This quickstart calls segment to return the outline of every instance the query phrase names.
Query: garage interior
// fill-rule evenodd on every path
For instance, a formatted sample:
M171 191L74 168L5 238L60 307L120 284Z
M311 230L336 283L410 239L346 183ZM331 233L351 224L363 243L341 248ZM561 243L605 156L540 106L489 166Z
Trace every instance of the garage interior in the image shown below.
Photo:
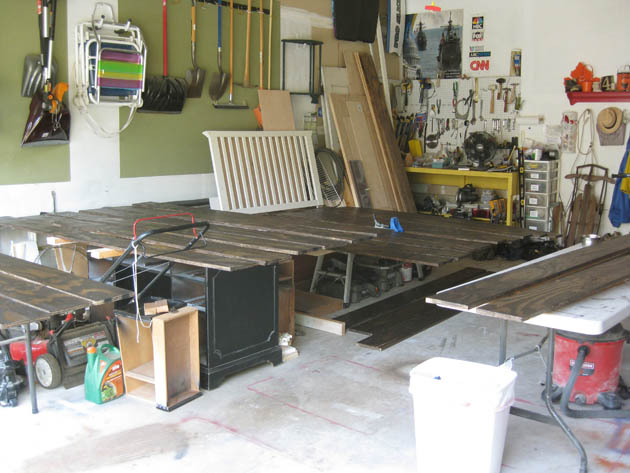
M7 5L2 20L6 65L0 72L0 156L0 410L5 471L160 471L206 467L221 472L305 471L443 472L614 472L630 470L628 363L630 300L630 139L626 130L630 115L630 53L620 0L512 4L493 1L295 0L34 0Z

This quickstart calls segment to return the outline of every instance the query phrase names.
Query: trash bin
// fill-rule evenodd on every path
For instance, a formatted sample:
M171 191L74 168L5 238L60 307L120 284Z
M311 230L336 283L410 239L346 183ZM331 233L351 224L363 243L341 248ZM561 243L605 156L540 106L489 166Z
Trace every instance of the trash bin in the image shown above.
M413 368L410 374L410 391L413 396L418 473L496 473L500 471L510 408L514 399L514 385L517 374L507 366L492 366L473 362L437 357L428 360Z

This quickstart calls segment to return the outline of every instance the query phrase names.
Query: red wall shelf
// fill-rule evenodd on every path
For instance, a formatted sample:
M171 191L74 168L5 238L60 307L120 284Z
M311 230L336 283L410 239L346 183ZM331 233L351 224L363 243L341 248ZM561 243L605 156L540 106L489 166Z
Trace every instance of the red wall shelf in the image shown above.
M630 92L606 91L608 92L566 92L571 106L579 102L630 102Z

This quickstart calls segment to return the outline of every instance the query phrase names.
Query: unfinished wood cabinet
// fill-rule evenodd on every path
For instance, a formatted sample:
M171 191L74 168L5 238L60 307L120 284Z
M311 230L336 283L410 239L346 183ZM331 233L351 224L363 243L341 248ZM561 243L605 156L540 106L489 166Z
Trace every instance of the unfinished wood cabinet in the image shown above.
M170 411L201 395L200 388L198 314L197 309L185 307L178 310L153 317L151 327L137 326L135 318L129 318L130 314L118 312L118 334L127 395L154 403L158 409Z

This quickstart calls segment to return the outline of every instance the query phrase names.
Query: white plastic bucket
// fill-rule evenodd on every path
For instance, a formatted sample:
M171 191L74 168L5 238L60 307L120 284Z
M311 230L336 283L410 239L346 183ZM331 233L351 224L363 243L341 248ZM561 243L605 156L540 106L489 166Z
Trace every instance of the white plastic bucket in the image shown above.
M428 360L415 367L410 374L410 391L413 396L418 473L496 473L500 472L509 415L509 409L514 399L514 386L517 374L505 365L499 367L453 359L437 357Z

